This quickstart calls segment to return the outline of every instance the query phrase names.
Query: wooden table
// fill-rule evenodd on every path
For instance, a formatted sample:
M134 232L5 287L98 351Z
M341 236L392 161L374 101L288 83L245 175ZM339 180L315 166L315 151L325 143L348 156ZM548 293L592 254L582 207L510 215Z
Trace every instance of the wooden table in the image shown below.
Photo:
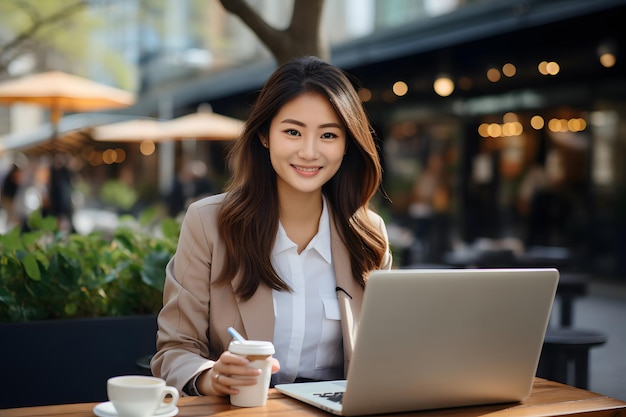
M515 403L458 408L394 414L394 416L477 417L481 416L496 417L522 417L575 416L594 417L626 417L626 402L602 395L538 378L536 378L531 396L523 402ZM216 397L185 397L180 400L178 417L208 416L231 417L289 417L312 416L329 416L331 415L283 395L272 389L266 406L253 408L240 408L231 406L226 398ZM0 417L82 417L93 416L92 410L96 403L73 404L17 408L0 410Z

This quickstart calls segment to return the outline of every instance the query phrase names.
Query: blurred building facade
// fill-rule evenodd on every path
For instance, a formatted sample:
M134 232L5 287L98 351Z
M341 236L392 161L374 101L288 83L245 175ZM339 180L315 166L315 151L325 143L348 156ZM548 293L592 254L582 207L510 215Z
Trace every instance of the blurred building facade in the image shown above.
M570 249L576 269L619 277L626 276L626 166L626 75L624 57L626 42L620 27L626 15L626 0L326 0L321 34L331 43L332 62L357 76L362 84L361 95L378 136L385 169L384 187L391 201L379 198L376 203L388 217L388 222L410 233L411 239L398 245L406 248L404 262L441 262L447 251L486 240L498 245L511 239L524 246L555 246ZM194 111L203 103L210 103L215 112L245 119L255 93L276 66L267 50L238 18L225 12L218 1L190 1L160 2L152 9L139 1L104 1L92 3L89 12L103 21L99 30L92 31L92 58L84 76L115 84L114 71L101 63L102 51L123 51L110 59L129 63L128 82L139 94L139 102L122 114L170 118ZM125 145L126 155L140 155L118 163L88 168L104 176L132 171L133 185L166 194L169 180L191 158L207 161L212 181L218 185L225 175L224 157L227 144L192 141L158 145L152 153L140 153L139 145ZM283 28L289 21L292 0L257 0L249 3L272 24Z

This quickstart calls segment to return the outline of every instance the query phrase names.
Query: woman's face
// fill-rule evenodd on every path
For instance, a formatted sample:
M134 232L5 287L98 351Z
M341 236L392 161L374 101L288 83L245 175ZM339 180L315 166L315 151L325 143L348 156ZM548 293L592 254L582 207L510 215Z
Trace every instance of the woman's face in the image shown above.
M269 140L261 139L269 149L271 163L277 175L278 192L320 193L322 187L338 170L342 162L346 146L346 131L338 116L325 96L318 93L304 93L285 104L271 121L269 133Z

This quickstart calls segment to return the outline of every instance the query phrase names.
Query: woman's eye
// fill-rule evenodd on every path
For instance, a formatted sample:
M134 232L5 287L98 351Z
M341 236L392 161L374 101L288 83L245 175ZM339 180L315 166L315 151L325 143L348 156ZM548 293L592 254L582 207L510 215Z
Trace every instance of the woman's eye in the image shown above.
M328 133L324 133L322 136L323 139L332 139L337 137L337 135L333 133L327 132Z
M289 129L285 130L285 132L287 135L294 136L298 136L299 134L299 132L297 130L293 129Z

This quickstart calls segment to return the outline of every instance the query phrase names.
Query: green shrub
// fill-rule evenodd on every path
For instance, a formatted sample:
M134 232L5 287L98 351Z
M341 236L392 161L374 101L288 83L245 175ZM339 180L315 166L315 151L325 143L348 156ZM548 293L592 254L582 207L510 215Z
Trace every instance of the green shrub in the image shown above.
M121 181L117 180L108 180L102 187L100 194L100 199L104 204L123 211L131 209L138 200L138 196L134 189L125 184Z
M147 210L137 220L130 217L121 218L119 225L111 233L95 232L85 235L59 232L54 218L43 218L36 212L28 219L31 231L25 232L15 228L0 237L0 321L23 321L47 319L155 314L162 307L162 290L165 278L165 266L175 251L181 225L174 218L156 219L155 210Z

